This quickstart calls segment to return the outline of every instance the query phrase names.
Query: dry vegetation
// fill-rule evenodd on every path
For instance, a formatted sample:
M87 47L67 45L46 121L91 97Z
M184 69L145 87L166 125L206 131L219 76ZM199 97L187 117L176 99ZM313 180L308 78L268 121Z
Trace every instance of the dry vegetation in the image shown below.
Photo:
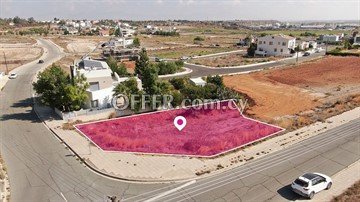
M32 45L36 43L36 40L32 38L24 36L7 35L1 35L0 40L0 44L17 44L21 43L22 44L26 43L30 45Z
M191 63L213 67L227 67L245 65L259 63L273 61L277 59L276 57L258 58L250 58L244 57L244 54L229 54L229 55L207 58L200 58L191 60Z
M180 31L180 36L175 36L167 37L161 36L141 35L139 36L142 46L148 48L150 56L156 56L164 58L179 58L182 56L195 56L215 53L229 51L238 49L234 45L238 42L240 38L244 38L246 36L243 34L235 33L231 33L227 30L209 27L201 29L196 27L182 26L183 27L178 27ZM203 41L194 42L194 37L201 37Z
M269 70L245 75L229 76L224 78L226 85L246 94L254 100L255 104L247 109L246 113L251 116L256 118L276 124L289 129L295 129L316 121L322 121L329 117L351 109L360 105L360 70L358 66L360 59L359 57L328 57L318 61L306 63L281 69Z
M235 48L231 47L188 47L186 48L174 48L161 50L153 51L148 51L149 55L152 56L156 56L162 58L168 58L177 59L183 56L198 56L210 54L235 50Z
M338 196L331 200L333 201L330 202L356 202L360 201L360 181L357 182L345 191L345 192Z
M84 54L88 53L92 51L97 47L100 42L105 42L109 40L109 37L93 36L53 36L55 37L50 37L48 38L64 49L65 52L73 54Z
M36 42L33 38L16 36L1 36L0 41L0 71L6 71L6 65L7 63L8 70L10 71L18 67L31 61L35 60L41 56L43 52L42 48L36 46ZM5 62L4 52L6 57L6 63Z
M62 125L62 129L65 130L75 130L75 129L74 125L83 123L83 121L79 120L78 120L71 122L67 122Z

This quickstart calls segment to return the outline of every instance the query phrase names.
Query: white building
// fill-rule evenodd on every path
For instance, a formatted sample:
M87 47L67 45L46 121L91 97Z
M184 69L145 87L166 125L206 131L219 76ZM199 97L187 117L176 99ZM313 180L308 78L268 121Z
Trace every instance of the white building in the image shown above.
M288 56L291 54L291 50L295 50L296 39L293 37L285 35L280 34L278 35L269 35L262 37L258 38L257 45L257 49L255 52L256 55L269 56Z
M190 82L195 85L198 86L205 86L206 85L206 81L205 81L200 77L196 78L190 78Z
M119 38L111 38L113 39L109 39L111 40L107 42L106 41L105 46L110 48L125 47L125 48L132 45L133 43L133 39Z
M310 43L311 42L303 41L299 44L299 46L301 50L305 50L309 49Z
M320 35L320 41L325 42L333 43L335 42L339 42L341 38L341 36L339 35Z
M356 35L354 38L353 45L360 45L360 35Z
M129 79L129 77L124 77L120 78L116 73L112 74L112 72L107 63L103 61L93 60L89 58L85 58L73 67L72 68L72 75L75 76L79 74L83 74L87 79L87 82L91 85L87 90L88 98L85 104L85 108L95 108L99 109L111 107L111 103L113 95L113 91L116 85ZM137 78L138 88L142 90L141 80Z
M318 48L317 47L317 42L315 41L310 41L309 43L309 47L313 48L314 49Z

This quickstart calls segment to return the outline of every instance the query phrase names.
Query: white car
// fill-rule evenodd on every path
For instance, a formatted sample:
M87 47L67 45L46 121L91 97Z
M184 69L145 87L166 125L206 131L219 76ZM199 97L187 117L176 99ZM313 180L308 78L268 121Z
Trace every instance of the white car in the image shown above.
M13 79L17 78L17 74L16 73L12 73L9 75L9 79Z
M331 178L323 174L317 173L306 173L295 180L291 185L293 191L298 194L310 198L308 199L312 199L316 193L326 189L326 190L330 189L332 185L332 181Z

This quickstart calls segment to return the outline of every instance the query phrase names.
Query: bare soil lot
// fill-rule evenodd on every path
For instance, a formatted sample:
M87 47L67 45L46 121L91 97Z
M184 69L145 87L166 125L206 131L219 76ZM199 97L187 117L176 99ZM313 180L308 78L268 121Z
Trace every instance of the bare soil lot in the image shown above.
M228 76L224 78L226 85L246 94L252 98L255 102L253 106L249 107L246 113L256 118L277 124L286 128L296 128L310 123L316 121L320 121L326 118L350 109L356 106L360 106L360 70L359 66L360 62L360 57L326 57L326 58L316 61L288 67L280 69L269 70L250 74L233 76Z
M97 47L100 42L105 42L109 40L109 38L108 37L94 36L59 36L55 37L50 37L49 39L64 49L65 52L77 54L84 54L88 53L92 51Z
M43 51L42 48L35 46L36 40L27 37L11 36L2 36L0 39L0 71L5 73L6 69L6 65L7 63L8 70L11 71L17 67L27 63L31 61L35 60L41 56ZM5 62L4 52L6 57L6 63Z
M32 45L36 43L36 40L32 38L23 36L6 35L1 35L0 39L0 43L1 45L6 44L22 44L26 43Z
M184 48L173 48L169 49L152 51L148 51L149 56L156 56L161 58L165 58L178 59L183 56L198 56L216 53L229 51L236 50L236 48L232 47L188 47Z
M231 54L222 56L217 57L201 58L191 60L192 63L213 67L227 67L245 65L258 63L265 62L273 61L277 59L276 57L272 57L262 58L261 57L257 58L247 58L242 54Z

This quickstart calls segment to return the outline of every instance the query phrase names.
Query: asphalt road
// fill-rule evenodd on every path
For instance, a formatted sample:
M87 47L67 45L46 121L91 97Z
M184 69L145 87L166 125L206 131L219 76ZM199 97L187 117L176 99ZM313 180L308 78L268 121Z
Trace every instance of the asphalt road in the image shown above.
M331 176L360 159L360 118L333 129L288 148L259 159L216 176L203 179L182 189L159 198L162 201L230 201L286 201L300 199L302 198L292 192L289 185L297 177L307 172L319 172ZM155 197L155 195L148 197L151 198Z
M193 70L193 72L186 76L193 77L201 77L211 75L215 75L230 74L243 72L254 71L272 67L277 66L292 64L296 64L296 58L292 58L286 60L278 61L273 63L269 63L260 65L247 67L233 68L208 68L197 65L187 64L184 66L186 67ZM298 62L302 62L314 59L315 58L325 55L325 52L319 52L321 53L316 53L309 55L311 56L304 57L300 57L298 58Z
M296 145L221 174L199 180L195 183L147 184L131 183L110 179L94 173L82 165L58 139L40 122L32 108L31 89L31 81L37 70L58 59L62 54L54 45L47 41L40 40L42 45L47 49L43 57L45 64L30 63L17 69L18 79L10 80L0 94L0 117L1 153L7 165L10 180L12 201L105 201L107 196L116 196L124 201L142 201L148 199L179 201L186 200L210 201L214 200L223 201L239 201L239 198L251 201L262 201L266 199L271 199L277 201L285 201L296 197L287 186L292 180L303 172L310 171L316 171L331 175L356 161L360 158L360 152L359 145L360 141L359 120L354 121L305 141L304 143Z

